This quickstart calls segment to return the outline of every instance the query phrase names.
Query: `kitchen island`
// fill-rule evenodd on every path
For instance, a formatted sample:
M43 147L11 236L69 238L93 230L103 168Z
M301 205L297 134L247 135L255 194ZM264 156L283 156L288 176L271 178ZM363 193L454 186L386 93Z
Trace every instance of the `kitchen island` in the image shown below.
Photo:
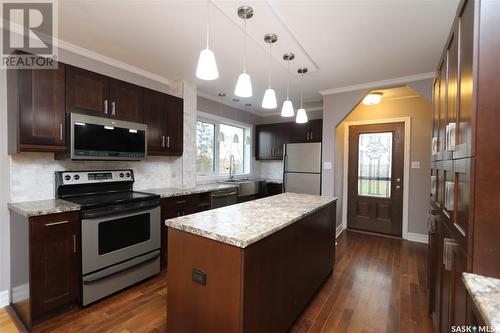
M333 270L335 251L335 232L336 198L292 193L284 193L270 197L167 220L166 224L170 228L168 244L169 260L168 264L167 331L172 333L181 332L286 332Z

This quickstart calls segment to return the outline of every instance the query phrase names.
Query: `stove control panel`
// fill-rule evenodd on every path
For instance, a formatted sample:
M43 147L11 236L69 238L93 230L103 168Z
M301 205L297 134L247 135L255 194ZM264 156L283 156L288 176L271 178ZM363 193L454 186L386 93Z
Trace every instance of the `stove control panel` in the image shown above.
M122 182L126 181L133 182L134 178L133 170L128 169L128 170L97 171L71 171L57 172L56 177L61 185L67 185L90 184L108 182Z

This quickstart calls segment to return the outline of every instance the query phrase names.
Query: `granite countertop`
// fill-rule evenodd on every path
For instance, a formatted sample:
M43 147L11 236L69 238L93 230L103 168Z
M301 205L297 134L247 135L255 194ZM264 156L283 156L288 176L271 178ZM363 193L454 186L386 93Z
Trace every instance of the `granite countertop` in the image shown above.
M17 213L26 217L29 217L45 215L80 210L80 205L69 202L64 200L58 199L49 199L47 200L42 200L23 202L12 203L8 203L8 208Z
M468 273L463 273L463 280L468 292L481 315L486 325L496 327L500 327L500 279L491 278L479 275Z
M202 212L171 219L165 222L167 226L207 238L239 247L244 248L282 229L309 214L336 200L336 198L323 196L291 193L282 194Z
M203 193L232 188L237 188L238 185L225 184L217 183L212 183L210 184L206 184L198 185L192 188L165 188L151 189L141 190L141 192L145 192L159 195L163 198L173 197L192 194Z

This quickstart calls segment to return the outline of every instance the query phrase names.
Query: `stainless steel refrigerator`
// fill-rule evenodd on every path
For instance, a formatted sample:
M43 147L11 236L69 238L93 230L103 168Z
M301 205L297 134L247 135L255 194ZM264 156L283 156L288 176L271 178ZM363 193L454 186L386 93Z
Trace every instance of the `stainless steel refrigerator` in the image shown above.
M321 195L321 143L292 143L285 145L284 160L284 167L283 184L284 192L289 192Z

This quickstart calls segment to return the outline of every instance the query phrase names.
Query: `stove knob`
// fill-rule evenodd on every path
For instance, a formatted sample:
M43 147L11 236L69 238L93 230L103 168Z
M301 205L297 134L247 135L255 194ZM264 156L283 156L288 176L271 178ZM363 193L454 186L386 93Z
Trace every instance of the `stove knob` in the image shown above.
M128 171L126 174L127 179L128 178L130 177L130 173Z
M76 175L73 176L74 180L79 180L80 178L80 176L76 174Z
M120 173L119 176L121 178L125 177L124 176L124 173Z
M65 177L64 175L64 180L69 181L71 178L71 176L67 175Z

